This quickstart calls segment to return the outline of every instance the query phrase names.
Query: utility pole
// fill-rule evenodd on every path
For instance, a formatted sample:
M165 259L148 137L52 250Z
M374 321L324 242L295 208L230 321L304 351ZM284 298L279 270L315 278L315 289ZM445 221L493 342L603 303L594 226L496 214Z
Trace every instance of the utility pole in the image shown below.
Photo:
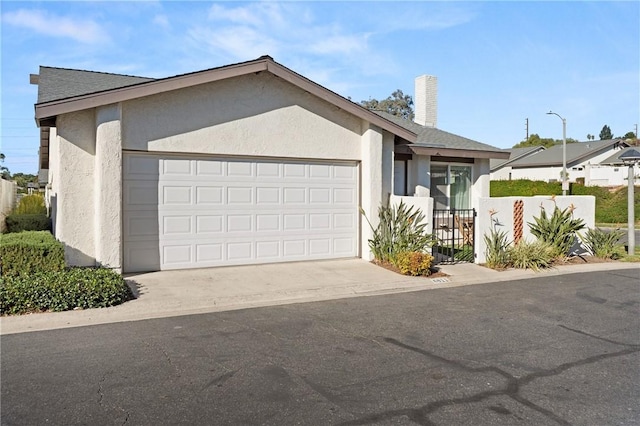
M527 118L525 119L526 125L526 137L525 141L529 139L529 119ZM636 126L636 138L637 136L637 124Z

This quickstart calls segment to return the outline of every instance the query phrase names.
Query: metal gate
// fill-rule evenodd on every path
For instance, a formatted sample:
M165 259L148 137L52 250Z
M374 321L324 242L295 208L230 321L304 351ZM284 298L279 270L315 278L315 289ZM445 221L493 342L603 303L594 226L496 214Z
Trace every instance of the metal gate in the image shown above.
M474 242L476 213L475 209L434 209L433 214L433 231L435 243L432 249L432 253L435 263L461 263L474 262L475 256L475 247Z

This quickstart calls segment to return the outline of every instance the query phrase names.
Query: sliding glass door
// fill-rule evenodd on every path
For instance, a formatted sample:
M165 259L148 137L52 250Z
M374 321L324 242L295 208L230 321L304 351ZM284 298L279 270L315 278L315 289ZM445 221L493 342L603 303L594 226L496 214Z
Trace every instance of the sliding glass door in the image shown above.
M434 209L469 209L471 206L471 178L472 166L441 164L431 163L431 195L434 199Z

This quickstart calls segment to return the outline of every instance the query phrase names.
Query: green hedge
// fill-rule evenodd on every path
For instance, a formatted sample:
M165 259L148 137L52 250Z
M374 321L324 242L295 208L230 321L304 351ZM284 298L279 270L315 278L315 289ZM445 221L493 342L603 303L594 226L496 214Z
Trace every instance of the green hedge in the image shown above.
M30 275L37 272L48 271L59 271L65 269L64 247L62 243L56 240L52 234L46 231L25 231L25 232L5 234L0 237L0 276Z
M72 268L67 270L57 271L41 272L26 276L0 277L0 314L4 315L51 311L61 311L112 306L120 304L132 298L132 292L121 275L111 270L102 268Z
M627 196L628 188L622 187L612 191L605 187L591 186L585 186L581 184L571 183L568 195L594 195L596 200L595 213L595 222L600 223L615 223L626 224L628 219L627 214ZM541 181L519 180L497 180L490 182L490 197L549 195L562 195L560 182L549 183ZM640 187L636 185L634 195L634 203L636 223L640 220Z
M45 214L22 214L12 213L6 217L7 232L12 233L27 231L49 231L51 228L51 219Z

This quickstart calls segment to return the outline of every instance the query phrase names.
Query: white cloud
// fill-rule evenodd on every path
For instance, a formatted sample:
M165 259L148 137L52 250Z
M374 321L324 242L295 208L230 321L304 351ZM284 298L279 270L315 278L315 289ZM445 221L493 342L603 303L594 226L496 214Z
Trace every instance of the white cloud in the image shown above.
M356 52L362 52L368 49L368 35L335 35L331 36L323 37L311 44L309 48L312 52L320 54L352 54Z
M4 22L12 25L26 28L47 36L62 37L70 38L80 42L89 44L105 42L109 41L109 37L99 24L93 21L84 19L74 19L62 16L57 16L41 10L31 10L22 9L5 13L2 17Z
M159 15L154 16L153 21L152 21L154 24L159 26L163 28L169 28L170 26L169 20L167 16L165 15L157 14Z
M240 27L229 27L216 30L201 27L190 30L189 35L195 42L205 46L219 53L222 53L235 59L240 60L254 59L265 54L276 55L279 51L278 43L257 31L251 28L239 26Z

